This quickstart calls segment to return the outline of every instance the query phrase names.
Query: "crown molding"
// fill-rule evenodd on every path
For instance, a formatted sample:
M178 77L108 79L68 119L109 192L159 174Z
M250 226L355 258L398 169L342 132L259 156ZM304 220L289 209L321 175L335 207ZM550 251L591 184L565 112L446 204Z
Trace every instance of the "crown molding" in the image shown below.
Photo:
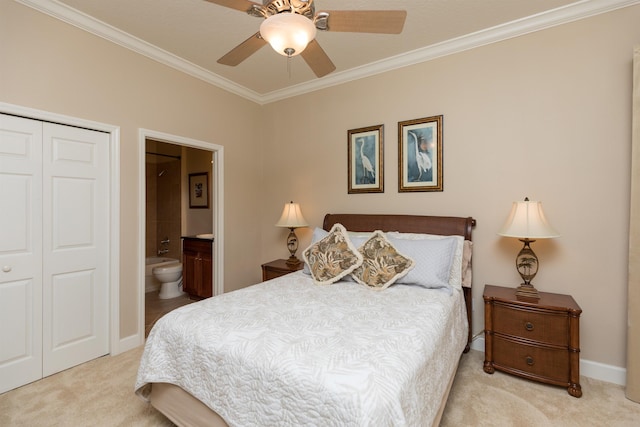
M20 3L98 36L227 91L262 105L401 68L493 43L593 16L640 3L640 0L583 0L558 8L432 45L359 67L341 72L337 72L321 78L272 92L261 94L240 85L118 29L54 0L14 0Z
M453 54L564 24L640 3L640 0L583 0L576 3L500 25L422 48L401 54L362 66L341 72L336 72L319 79L271 92L261 96L263 104L269 103L332 86L341 84L428 61Z
M92 17L55 0L14 0L20 3L107 40L168 66L252 101L260 103L261 98L260 94L209 71L180 57Z

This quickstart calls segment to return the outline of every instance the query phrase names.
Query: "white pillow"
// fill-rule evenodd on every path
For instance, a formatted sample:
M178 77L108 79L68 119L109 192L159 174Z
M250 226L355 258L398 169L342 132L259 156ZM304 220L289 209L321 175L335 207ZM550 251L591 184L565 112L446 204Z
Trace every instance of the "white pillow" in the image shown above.
M323 229L315 226L310 245L314 244L329 234L329 232ZM311 274L309 266L309 264L305 261L303 269L303 273L309 275Z
M386 232L387 237L395 239L421 241L430 240L455 239L456 244L450 271L449 282L449 286L460 288L462 284L463 253L464 245L464 237L459 235L454 235L448 236L428 234L392 232ZM420 262L418 258L413 258L416 263Z
M462 286L465 287L470 288L472 284L472 251L473 243L469 240L465 240L464 245L462 261Z
M452 236L439 239L399 239L391 236L387 232L387 238L397 251L414 260L415 266L407 275L397 280L396 284L410 284L432 289L439 288L445 288L451 293L452 286L450 282L451 271L458 239Z

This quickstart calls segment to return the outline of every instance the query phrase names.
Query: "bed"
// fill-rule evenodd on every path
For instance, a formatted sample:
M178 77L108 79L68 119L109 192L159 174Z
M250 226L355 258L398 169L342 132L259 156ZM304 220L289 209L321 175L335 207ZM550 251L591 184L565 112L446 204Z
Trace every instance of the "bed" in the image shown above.
M315 229L312 245L304 253L306 259L313 260L312 248L316 249L325 235L336 236L348 229L348 243L366 240L375 229L385 232L382 241L393 243L403 255L422 247L443 248L452 240L451 249L456 255L447 272L449 281L459 272L458 285L425 288L406 281L422 268L420 253L408 258L413 264L395 283L381 290L361 285L347 274L330 284L318 285L317 271L310 268L182 307L166 315L156 323L147 340L134 391L179 426L318 425L334 426L439 425L461 354L468 351L471 337L471 233L476 221L469 217L443 217L406 215L326 214L322 229Z

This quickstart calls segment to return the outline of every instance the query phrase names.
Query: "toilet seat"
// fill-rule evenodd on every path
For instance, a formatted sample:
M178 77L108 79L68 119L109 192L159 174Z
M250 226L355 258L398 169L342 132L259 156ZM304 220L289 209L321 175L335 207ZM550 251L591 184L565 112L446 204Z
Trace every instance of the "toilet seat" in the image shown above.
M182 263L178 262L174 263L173 263L162 266L152 268L152 272L155 274L172 273L180 271L182 271Z

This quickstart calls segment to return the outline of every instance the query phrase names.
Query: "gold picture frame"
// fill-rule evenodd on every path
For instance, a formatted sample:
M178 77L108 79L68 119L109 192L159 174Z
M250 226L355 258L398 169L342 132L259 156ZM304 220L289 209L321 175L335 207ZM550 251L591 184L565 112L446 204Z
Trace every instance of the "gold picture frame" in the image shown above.
M384 189L383 134L384 126L382 124L356 129L348 130L348 194L367 193L383 193Z
M432 192L443 191L443 115L398 122L398 192Z

